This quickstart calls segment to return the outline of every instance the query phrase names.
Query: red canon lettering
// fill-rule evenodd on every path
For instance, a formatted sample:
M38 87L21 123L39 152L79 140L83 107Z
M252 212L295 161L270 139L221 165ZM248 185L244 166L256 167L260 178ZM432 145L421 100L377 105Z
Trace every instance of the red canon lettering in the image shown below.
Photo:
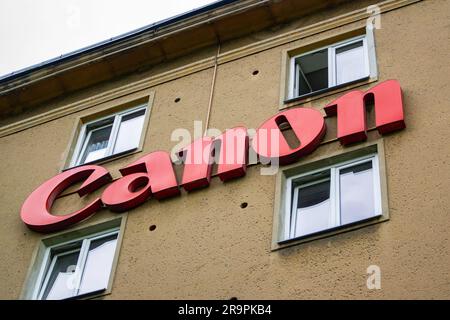
M405 128L403 109L401 88L397 80L388 80L377 85L366 92L357 90L350 92L335 100L324 108L328 116L333 116L337 115L338 129L337 136L342 144L345 145L356 142L363 141L367 138L367 130L365 109L365 105L368 99L374 100L375 118L376 126L380 134L384 134Z
M61 173L45 182L29 195L22 206L21 211L21 220L31 229L40 232L53 232L65 228L86 218L98 211L102 206L102 202L100 198L95 199L92 203L77 211L66 215L52 215L50 211L55 199L64 190L70 186L82 180L86 180L77 191L80 197L81 197L94 191L111 180L111 177L108 171L102 167L94 165L86 165L86 166L75 168Z
M186 191L190 191L208 186L211 178L211 172L213 161L212 155L213 147L213 138L209 137L204 137L194 141L180 152L180 154L184 160L184 167L182 179L182 183L181 184Z
M122 212L138 206L144 202L153 194L156 198L160 199L180 194L169 154L166 152L158 151L149 154L143 157L126 167L119 170L124 177L116 181L105 190L102 196L103 203L113 211Z
M226 181L246 175L246 170L248 154L248 140L247 129L244 127L236 127L231 129L230 129L215 139L215 141L220 143L219 153L219 160L217 174L222 181Z
M101 198L102 202L111 210L117 212L122 212L137 207L148 199L151 194L151 188L149 178L147 173L134 173L118 179L105 189Z
M280 113L274 116L262 124L258 129L252 143L252 147L261 158L267 160L279 159L280 164L286 164L294 162L300 157L314 151L320 143L326 131L326 126L323 117L319 111L313 109L299 108L295 108ZM291 148L279 128L280 124L288 122L299 142L298 147Z
M27 198L21 209L22 220L31 229L42 232L53 232L69 226L84 219L99 210L104 204L113 211L123 211L131 209L143 203L152 195L159 200L180 194L172 162L168 153L163 151L157 151L149 154L120 170L123 176L106 188L101 197L96 199L86 207L70 214L56 217L49 212L56 197L66 188L81 180L87 179L77 192L82 197L110 181L111 177L107 170L99 166L89 165L72 169L57 175L40 186ZM313 151L317 148L326 131L326 126L322 114L317 110L306 108L295 108L280 113L267 120L258 129L252 143L252 147L262 160L279 160L279 164L288 164ZM405 128L401 89L397 80L389 80L379 84L366 92L352 91L337 99L324 108L328 116L337 115L338 129L337 137L343 145L366 139L365 103L372 98L375 105L376 128L382 134ZM218 177L225 181L245 175L248 155L248 139L246 127L237 127L227 131L215 139L208 137L197 139L180 152L184 163L184 167L181 185L188 191L208 186L210 182L213 159L212 153L215 147L219 149ZM281 131L283 126L290 127L298 140L291 147Z
M149 178L152 195L158 199L162 199L178 195L180 194L180 192L170 156L166 151L155 151L139 159L126 167L119 170L122 174L124 176L134 173L143 172L147 173Z

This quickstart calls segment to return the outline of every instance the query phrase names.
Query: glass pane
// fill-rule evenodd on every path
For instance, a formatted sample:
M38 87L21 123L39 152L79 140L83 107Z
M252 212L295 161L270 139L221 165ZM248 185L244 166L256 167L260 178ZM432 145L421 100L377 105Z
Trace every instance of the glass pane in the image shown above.
M112 128L112 124L107 126L99 129L94 129L92 130L85 150L80 163L81 164L97 160L105 157Z
M375 204L373 184L373 174L372 161L371 161L344 169L340 169L340 203L341 223L342 225L366 219L375 216Z
M145 110L141 110L137 112L123 117L120 125L116 142L114 150L114 154L133 149L138 147L144 121Z
M92 241L90 245L81 283L79 293L79 295L107 288L117 241L117 234L112 236Z
M297 77L298 77L299 89L299 95L307 94L308 93L323 89L328 87L328 49L324 49L298 58L297 62L299 69Z
M52 300L68 298L74 295L75 284L75 280L74 274L76 267L79 255L79 250L68 254L58 255L52 259L56 260L51 274L46 288L44 292L43 299L47 299Z
M330 180L307 186L296 189L298 193L296 225L295 234L296 237L306 235L328 229L329 227L330 209L331 211L330 202Z
M337 85L359 79L368 76L366 70L364 49L362 40L355 43L344 46L336 49L336 83Z

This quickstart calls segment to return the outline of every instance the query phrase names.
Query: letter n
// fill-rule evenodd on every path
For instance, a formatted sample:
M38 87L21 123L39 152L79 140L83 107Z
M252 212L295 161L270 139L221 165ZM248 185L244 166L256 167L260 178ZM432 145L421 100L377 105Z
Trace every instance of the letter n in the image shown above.
M214 140L220 143L219 152L218 168L217 173L219 177L222 181L226 181L246 175L246 170L248 154L248 145L249 141L246 127L235 127L227 130L221 135Z
M364 141L367 137L367 131L365 105L369 100L373 100L374 104L376 127L380 134L384 134L405 128L401 88L397 80L387 80L377 85L364 93L358 90L352 91L335 100L325 107L325 111L328 116L333 116L337 115L337 136L343 146L355 142Z

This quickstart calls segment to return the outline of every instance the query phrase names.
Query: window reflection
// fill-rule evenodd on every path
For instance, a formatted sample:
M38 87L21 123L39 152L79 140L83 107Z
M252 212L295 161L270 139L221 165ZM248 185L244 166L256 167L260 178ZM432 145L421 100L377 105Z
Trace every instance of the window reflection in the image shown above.
M123 117L120 124L117 139L114 150L114 154L130 150L134 148L138 147L141 134L144 122L145 110L141 110L137 112Z
M117 243L117 231L108 235L94 237L77 241L51 250L51 256L39 297L42 299L52 300L69 298L84 294L106 289L108 285Z
M365 76L367 76L366 71L365 51L363 45L363 41L358 41L358 42L338 48L336 50L336 84L341 84L362 78Z
M92 241L90 246L89 251L85 265L85 269L81 283L79 294L83 294L101 289L106 289L108 284L109 278L114 256L117 240L115 236L113 238L109 237L109 238Z
M311 185L302 187L297 187L296 190L298 199L297 202L295 233L296 237L314 233L328 228L329 223L330 203L330 180Z
M86 163L97 160L103 158L106 154L107 149L112 128L112 125L110 125L105 127L94 130L89 134L89 140L82 158L81 163Z
M75 283L74 285L76 267L79 255L79 249L70 253L65 254L57 255L53 258L52 263L53 265L52 272L49 278L47 287L42 298L51 300L68 298L72 296L74 291Z
M340 170L340 198L341 224L347 224L369 218L375 216L375 206L372 161L368 162Z
M377 163L378 159L376 154L365 158L360 158L353 161L337 163L312 172L308 174L302 174L288 178L287 181L291 186L285 190L292 190L290 196L290 206L285 215L286 222L283 226L284 234L284 240L301 237L372 218L381 215L381 202L379 172Z

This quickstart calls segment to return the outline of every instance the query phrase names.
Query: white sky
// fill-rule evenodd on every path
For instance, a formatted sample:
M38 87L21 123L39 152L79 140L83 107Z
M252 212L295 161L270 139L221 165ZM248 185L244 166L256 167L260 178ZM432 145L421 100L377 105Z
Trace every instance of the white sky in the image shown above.
M124 33L138 28L216 1L214 0L0 0L0 76L38 63Z

